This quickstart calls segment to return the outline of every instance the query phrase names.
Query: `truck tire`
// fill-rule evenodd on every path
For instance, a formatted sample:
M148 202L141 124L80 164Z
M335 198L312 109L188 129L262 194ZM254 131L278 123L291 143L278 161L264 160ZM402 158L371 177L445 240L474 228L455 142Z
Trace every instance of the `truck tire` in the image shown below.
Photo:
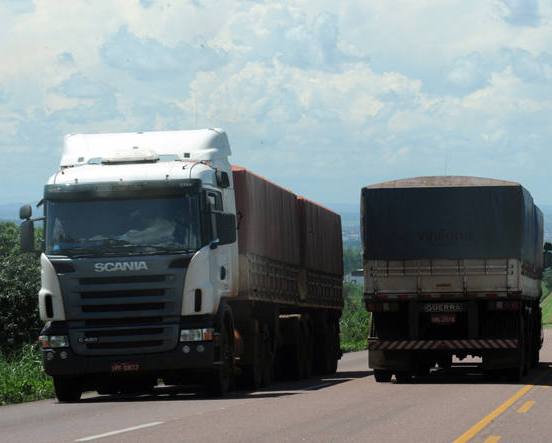
M400 371L395 373L395 376L397 384L406 384L411 382L412 380L412 373L407 371Z
M212 397L221 397L227 394L232 385L234 372L234 353L233 344L229 330L230 326L226 324L221 328L220 339L220 364L207 378L206 382L207 394Z
M339 351L339 335L337 323L337 320L331 319L327 319L324 329L316 336L317 340L313 347L314 349L314 363L313 368L316 375L329 375L334 374L337 370Z
M77 402L80 400L83 390L83 385L81 380L77 378L71 377L54 377L54 383L55 395L59 402L64 403L68 403Z
M527 357L526 346L526 336L524 324L523 317L520 318L519 349L519 359L518 364L514 367L508 368L504 371L507 381L514 383L520 382L523 376L527 374L528 361Z
M263 356L263 346L261 333L259 330L259 321L254 321L252 330L249 335L250 344L249 348L251 355L251 363L241 367L241 373L238 379L239 386L246 389L256 390L261 387L263 380L263 371L264 367Z
M329 341L330 345L329 347L327 373L331 375L336 373L337 371L339 356L339 329L337 320L333 320L330 326L329 331Z
M391 381L392 373L391 371L387 370L381 370L375 369L374 372L374 377L377 383L387 383Z
M302 356L301 360L303 365L302 371L302 378L310 378L312 374L313 364L313 344L311 331L309 325L307 321L301 321L301 327L303 339L301 353L302 351Z

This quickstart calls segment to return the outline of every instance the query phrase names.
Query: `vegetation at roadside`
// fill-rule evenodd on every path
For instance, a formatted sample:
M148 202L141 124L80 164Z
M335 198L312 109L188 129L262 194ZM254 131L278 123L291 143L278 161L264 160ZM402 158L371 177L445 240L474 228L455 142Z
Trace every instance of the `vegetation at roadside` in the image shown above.
M53 397L53 385L51 379L43 372L39 350L31 345L25 345L18 351L8 356L4 356L0 353L0 405L10 404L36 400Z
M39 258L33 254L21 254L19 247L19 239L18 228L15 223L0 223L0 353L6 354L19 350L24 344L35 342L42 325L38 315L37 296L40 285L40 279ZM41 232L37 230L37 238L41 236ZM36 239L40 243L40 238Z
M541 303L542 313L542 322L545 327L552 327L552 295L548 295Z
M40 284L39 258L32 254L20 254L18 228L15 223L0 223L0 387L0 405L48 398L53 396L53 389L51 380L42 370L39 351L31 343L35 343L41 327L37 304L37 295ZM37 229L37 241L40 242L41 232Z
M344 295L344 309L342 315L340 324L341 330L341 347L344 352L357 351L367 349L367 340L370 327L370 315L366 310L364 306L363 295L363 290L361 286L351 283L345 283L343 291Z
M343 256L344 274L346 275L350 273L354 270L362 268L362 254L360 248L345 248L343 252Z

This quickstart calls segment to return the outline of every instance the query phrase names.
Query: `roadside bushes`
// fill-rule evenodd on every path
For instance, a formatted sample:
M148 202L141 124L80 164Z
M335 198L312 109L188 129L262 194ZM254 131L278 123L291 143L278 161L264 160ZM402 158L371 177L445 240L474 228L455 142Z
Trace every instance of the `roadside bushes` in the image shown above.
M340 322L341 334L341 347L344 352L363 350L367 348L367 340L370 327L370 314L365 310L363 299L363 291L362 287L351 283L344 283L343 293L344 295L344 308Z
M32 345L24 345L19 351L12 353L9 357L0 355L0 406L13 403L17 403L36 400L53 397L53 386L51 378L43 372L40 354L38 350Z
M19 350L24 344L35 342L42 325L38 315L37 296L40 285L40 273L38 256L30 254L21 254L19 248L19 238L18 227L13 223L0 223L0 354L10 354Z

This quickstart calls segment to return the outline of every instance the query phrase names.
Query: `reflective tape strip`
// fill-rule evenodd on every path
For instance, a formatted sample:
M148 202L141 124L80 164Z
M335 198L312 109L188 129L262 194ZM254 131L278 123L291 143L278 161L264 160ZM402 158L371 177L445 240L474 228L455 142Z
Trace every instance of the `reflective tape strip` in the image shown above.
M515 349L518 345L518 339L465 339L461 340L373 340L368 343L368 350L436 350L441 349L453 351L459 349L472 349L476 350L483 349Z

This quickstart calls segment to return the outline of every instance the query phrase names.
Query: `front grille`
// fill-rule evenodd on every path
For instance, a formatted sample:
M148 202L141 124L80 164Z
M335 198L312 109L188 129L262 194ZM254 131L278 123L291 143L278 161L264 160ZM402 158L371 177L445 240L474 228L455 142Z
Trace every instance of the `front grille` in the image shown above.
M83 323L86 328L100 327L113 326L122 326L126 325L133 326L144 326L156 324L164 322L162 317L140 317L142 318L108 319L102 319L88 320Z
M150 276L130 276L108 277L104 277L84 278L80 279L80 284L83 285L114 284L141 283L155 283L162 282L166 280L166 276L162 275L152 275Z
M148 290L120 290L107 292L103 291L91 291L81 292L81 299L93 299L110 298L133 297L163 296L166 292L162 289L150 289Z
M160 310L164 309L165 305L164 303L133 303L135 304L107 305L81 306L84 313L103 312L111 312L132 311L155 310Z
M66 313L69 327L71 344L76 353L83 355L111 355L140 354L166 351L175 348L178 342L179 325L185 269L169 269L169 262L163 266L164 272L147 275L120 275L95 277L79 275L78 265L75 273L59 275L63 290Z

